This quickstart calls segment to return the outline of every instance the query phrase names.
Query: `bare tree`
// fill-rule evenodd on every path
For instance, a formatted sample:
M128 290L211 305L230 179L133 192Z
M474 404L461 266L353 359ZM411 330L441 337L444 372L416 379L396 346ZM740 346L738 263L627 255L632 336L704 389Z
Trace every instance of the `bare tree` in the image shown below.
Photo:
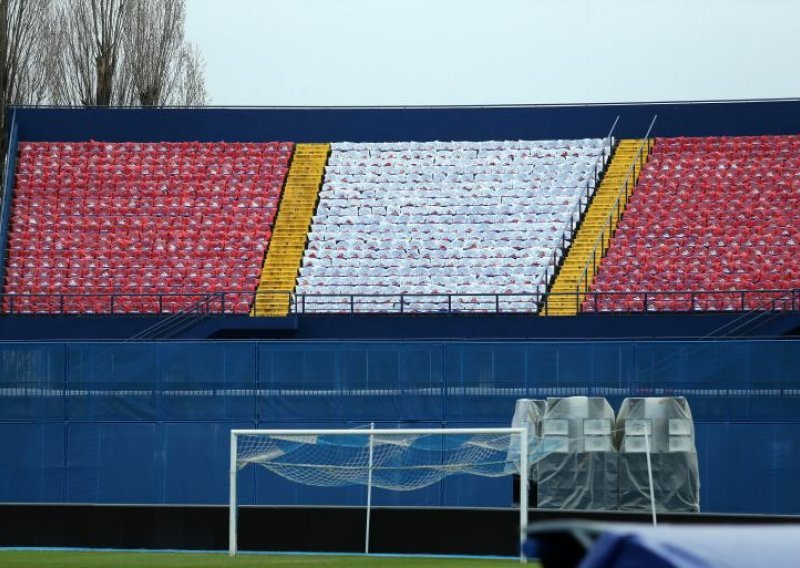
M112 103L114 80L119 54L119 48L123 32L125 0L90 0L92 9L91 14L91 19L95 52L96 74L95 97L94 104L101 106L106 106ZM73 0L74 3L86 5L86 0Z
M61 56L54 63L51 92L52 101L57 104L78 104L88 106L108 106L119 101L119 93L115 93L116 75L121 56L121 46L125 29L125 12L127 0L59 0L58 5L58 19L61 25L53 34L51 49Z
M171 91L167 104L187 106L202 106L208 102L208 95L206 90L204 73L205 65L202 54L197 46L189 43L185 43L179 55L178 63L174 77L175 82Z
M186 0L57 0L61 24L52 37L59 60L52 63L52 85L50 98L57 104L74 105L90 105L161 106L173 104L204 104L206 100L202 56L184 40Z
M0 0L0 152L4 157L6 148L8 131L7 116L7 106L13 104L39 104L47 100L46 76L42 63L45 46L41 38L46 37L52 23L52 4L46 0Z
M207 100L204 79L204 64L200 51L184 39L187 0L0 0L0 156L5 156L8 132L7 107L13 104L43 104L97 106L122 105L162 106L167 105L204 105Z
M206 101L203 80L202 59L198 50L184 41L184 30L186 11L185 0L128 0L127 23L124 52L128 97L130 103L145 106L160 106L172 104L202 104Z
M0 0L0 102L3 111L0 120L5 133L5 109L8 104L35 104L44 100L46 78L40 66L43 48L41 39L51 21L49 17L50 3L46 0Z
M9 29L8 25L9 7L9 0L0 0L0 57L2 57L2 61L0 61L0 93L2 93L2 116L0 120L5 122L6 107L7 101L5 94L8 81L9 69L8 59L9 41Z
M172 76L176 59L175 54L180 51L183 40L183 27L185 16L185 8L181 0L130 0L127 21L129 25L125 45L126 69L130 76L134 95L142 106L161 106L174 78Z

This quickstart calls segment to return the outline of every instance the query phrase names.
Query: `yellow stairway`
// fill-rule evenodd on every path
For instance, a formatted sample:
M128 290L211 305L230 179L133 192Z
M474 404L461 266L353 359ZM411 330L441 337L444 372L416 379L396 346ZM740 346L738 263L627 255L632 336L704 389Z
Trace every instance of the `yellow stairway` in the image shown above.
M585 299L583 294L576 298L578 287L583 291L590 286L602 259L607 251L615 230L638 178L641 168L647 161L654 140L648 140L648 145L637 159L637 154L642 144L642 140L629 139L620 141L600 185L597 189L587 212L558 273L548 296L542 315L575 315L579 310L579 304ZM626 177L636 159L635 175L629 181L627 195L623 188ZM603 231L611 214L610 230ZM615 204L619 195L619 216ZM588 265L585 279L584 270ZM595 245L601 240L596 250Z
M297 144L290 167L261 275L255 305L251 315L277 317L288 315L290 294L295 289L296 279L305 249L308 231L316 206L319 189L321 185L330 149L330 144Z

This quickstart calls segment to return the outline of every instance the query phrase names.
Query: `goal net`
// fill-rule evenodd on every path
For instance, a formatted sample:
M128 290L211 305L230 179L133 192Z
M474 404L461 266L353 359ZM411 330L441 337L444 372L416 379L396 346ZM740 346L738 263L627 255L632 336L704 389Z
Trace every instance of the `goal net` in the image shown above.
M236 554L236 473L249 465L260 466L279 476L300 484L327 487L361 485L367 487L365 552L369 552L369 524L372 488L397 491L413 491L432 485L451 475L460 474L488 477L501 477L516 474L520 475L520 504L527 504L529 460L534 452L534 440L525 427L511 428L299 430L234 430L231 434L231 468L230 555ZM527 523L527 507L520 505L520 536Z

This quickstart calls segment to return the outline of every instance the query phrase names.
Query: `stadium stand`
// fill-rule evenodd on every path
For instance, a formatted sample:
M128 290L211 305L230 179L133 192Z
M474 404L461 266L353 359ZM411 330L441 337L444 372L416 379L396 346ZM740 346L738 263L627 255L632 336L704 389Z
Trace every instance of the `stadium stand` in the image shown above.
M11 221L5 282L4 310L8 313L175 313L187 309L210 294L225 292L219 310L228 313L249 313L294 144L283 142L257 143L80 143L21 143Z
M800 136L756 136L742 137L658 138L651 159L642 171L640 183L633 195L593 285L594 295L584 300L583 311L683 311L777 309L790 309L791 300L779 291L800 287ZM605 294L601 292L638 292L634 294Z
M296 283L296 278L306 245L308 232L317 202L319 190L324 174L324 169L330 149L330 144L298 144L291 164L268 252L264 263L253 313L256 316L286 316L290 308L290 299Z
M797 243L797 147L792 145L762 169L737 161L722 177L739 186L742 173L755 176L746 199L730 188L716 193L699 174L716 152L702 152L703 165L681 164L661 169L672 136L800 134L800 100L636 104L369 108L9 108L8 179L0 208L0 250L4 250L2 285L17 285L0 316L0 441L0 539L3 547L190 550L225 548L229 534L221 507L230 497L228 466L232 428L391 428L507 425L519 398L608 397L616 406L624 397L685 396L693 409L703 513L662 518L662 522L797 522L800 511L800 383L800 311L656 311L645 300L618 309L648 310L631 315L606 312L558 318L482 313L453 317L431 313L254 318L293 308L251 300L255 291L294 286L298 276L312 300L310 268L356 275L356 259L386 278L382 289L398 290L399 265L384 268L376 257L338 258L354 247L330 235L338 227L363 248L420 259L433 239L455 239L447 249L467 253L466 228L479 229L485 246L504 217L484 210L504 206L537 212L561 204L548 201L558 183L520 181L531 193L515 194L516 185L476 182L443 196L444 180L424 182L422 171L437 168L436 156L404 165L404 174L388 173L386 162L333 183L333 163L316 213L320 187L298 187L296 208L290 181L303 153L300 143L286 156L264 159L289 169L283 190L273 222L259 222L270 270L262 270L263 247L247 262L249 291L232 317L39 315L64 310L89 312L67 295L22 304L24 293L39 290L84 290L83 284L31 288L40 277L69 279L73 264L53 270L54 263L76 257L74 278L122 284L113 308L119 313L127 280L138 278L154 283L146 290L174 290L170 277L186 283L185 255L158 272L121 246L105 259L126 258L120 278L101 277L93 266L103 233L122 231L133 247L208 242L208 228L194 227L168 242L160 224L190 211L179 204L157 207L147 184L154 178L203 186L207 177L228 184L250 176L208 174L210 165L188 175L158 175L131 157L132 174L105 174L111 195L94 182L62 183L75 167L58 141L114 140L147 142L200 140L209 152L234 146L215 144L220 140L536 140L615 136L625 139L656 138L656 153L644 174L668 175L687 190L681 200L660 201L678 189L648 189L660 180L641 177L601 270L627 256L633 239L619 242L653 214L687 219L700 208L709 215L708 234L760 223L732 252L754 260L751 270L787 275L780 287L797 286L794 258L783 255ZM517 552L519 516L509 480L455 476L417 492L375 490L372 552L511 556ZM353 487L294 489L262 466L240 473L241 551L363 552L364 508L369 491ZM504 293L500 277L485 277L459 257L448 267L403 264L402 274L420 268L422 281L451 280L454 267ZM192 219L214 214L221 232L256 212L234 207L220 219L209 203L215 195L194 197ZM438 210L454 196L483 217L483 223L447 225ZM611 189L626 165L615 166L626 145L618 145L600 181ZM94 228L82 255L70 239L88 221L102 221L105 232ZM579 417L585 440L605 444L609 430ZM217 265L240 251L205 252L194 247L186 254ZM437 208L435 226L407 223L421 207ZM605 187L599 185L577 231L587 228ZM113 211L113 219L86 213L89 197ZM692 260L676 247L667 259L690 273ZM563 519L584 513L535 511L530 520ZM332 206L347 210L355 225L334 226ZM537 224L524 222L522 234L504 230L501 235L515 244ZM650 225L654 249L674 241ZM19 158L27 162L20 191L13 187ZM372 183L373 170L406 182ZM729 248L713 244L719 255L702 257L703 264L722 259ZM313 259L301 252L312 224ZM78 214L59 213L62 204L81 203ZM360 146L336 144L333 159ZM537 482L529 502L536 506L544 488ZM640 268L638 278L622 273L637 287L648 275ZM502 160L502 174L512 174L515 160ZM482 175L495 175L494 166L479 161ZM88 144L80 152L106 154L102 147ZM291 231L277 244L284 216ZM639 474L640 452L626 470ZM576 245L560 260L563 274ZM319 154L314 162L321 173L328 161ZM614 421L610 432L622 435L622 421ZM412 159L421 144L405 143ZM97 292L96 313L108 309ZM614 511L592 519L620 520ZM364 206L382 197L369 217ZM129 236L130 223L148 223ZM273 185L274 164L263 185ZM661 459L652 445L651 466ZM735 198L739 213L724 203ZM56 230L40 228L49 218ZM773 224L760 222L769 210Z
M549 280L609 153L609 139L576 140L333 144L296 291L298 304L307 312L337 312L536 311Z
M595 273L594 264L599 263L608 248L619 219L624 212L628 199L637 181L640 170L634 171L636 166L640 166L647 158L647 147L643 146L644 140L621 140L613 154L606 172L594 196L568 251L563 263L555 278L546 303L545 315L575 315L578 311L584 288Z

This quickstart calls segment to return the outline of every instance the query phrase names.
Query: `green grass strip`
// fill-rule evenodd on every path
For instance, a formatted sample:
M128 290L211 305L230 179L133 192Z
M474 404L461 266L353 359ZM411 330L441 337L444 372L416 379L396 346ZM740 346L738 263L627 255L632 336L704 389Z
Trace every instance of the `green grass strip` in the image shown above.
M323 555L291 555L243 554L233 558L219 554L125 552L44 551L0 551L0 565L4 568L31 568L35 567L60 568L194 568L219 567L254 568L355 568L366 567L389 568L484 568L509 567L517 564L518 560L467 558L403 557Z

